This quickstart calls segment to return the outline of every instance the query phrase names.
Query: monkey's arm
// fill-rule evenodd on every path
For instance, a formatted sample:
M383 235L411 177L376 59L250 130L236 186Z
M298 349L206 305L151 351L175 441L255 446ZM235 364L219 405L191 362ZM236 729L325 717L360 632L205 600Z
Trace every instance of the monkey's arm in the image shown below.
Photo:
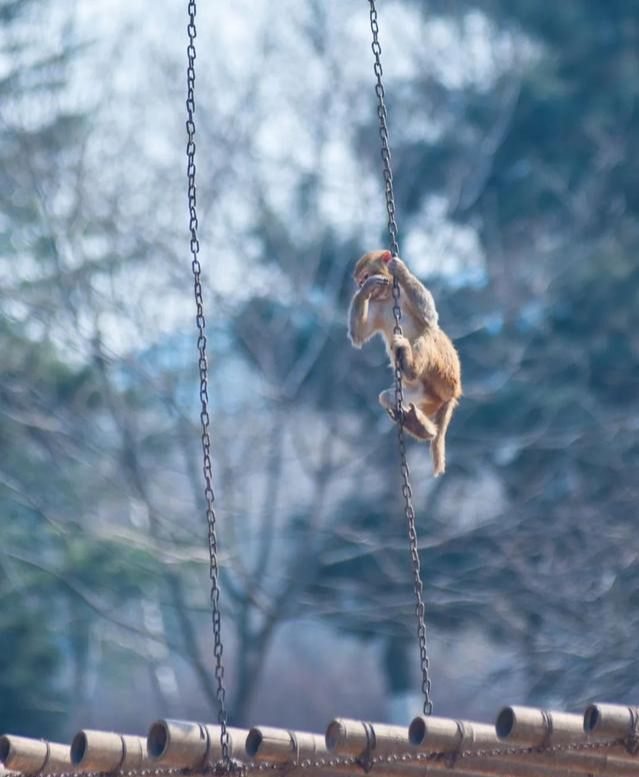
M349 324L348 335L354 347L361 348L366 339L370 336L368 320L369 297L362 294L361 290L353 296L349 311Z
M359 349L377 330L376 322L369 318L369 304L371 296L375 291L388 285L389 281L381 276L370 276L362 287L355 293L352 299L349 311L349 324L348 335L353 345Z
M438 322L438 315L432 294L408 269L399 257L393 257L388 263L388 267L393 276L396 277L405 295L407 303L414 315L425 325L436 326Z

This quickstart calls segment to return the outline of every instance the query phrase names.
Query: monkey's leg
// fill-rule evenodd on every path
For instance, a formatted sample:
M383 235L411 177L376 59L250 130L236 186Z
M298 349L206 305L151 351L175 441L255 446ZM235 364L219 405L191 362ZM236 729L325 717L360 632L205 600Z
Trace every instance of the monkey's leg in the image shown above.
M417 379L417 372L412 348L409 340L400 335L395 335L391 346L395 364L397 365L407 380L411 381Z
M430 419L434 419L434 424L437 428L439 426L435 417L437 412L439 411L442 405L442 400L431 391L425 390L422 397L418 402L420 411Z

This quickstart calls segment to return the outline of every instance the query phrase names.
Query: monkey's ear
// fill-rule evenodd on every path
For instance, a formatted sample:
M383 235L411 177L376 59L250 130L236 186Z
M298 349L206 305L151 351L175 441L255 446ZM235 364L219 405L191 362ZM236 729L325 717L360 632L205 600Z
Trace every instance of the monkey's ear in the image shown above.
M381 256L382 261L386 263L390 262L392 258L392 253L390 250L386 250Z

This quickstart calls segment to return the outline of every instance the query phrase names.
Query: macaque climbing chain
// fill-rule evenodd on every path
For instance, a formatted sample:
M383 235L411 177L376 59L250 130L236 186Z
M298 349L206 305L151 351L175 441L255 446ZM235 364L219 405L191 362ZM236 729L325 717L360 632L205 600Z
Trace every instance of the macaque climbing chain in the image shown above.
M209 566L211 586L210 593L214 644L215 672L217 687L218 714L222 760L228 772L232 768L225 697L223 653L221 626L219 572L217 556L216 518L214 500L211 452L210 419L208 404L208 373L206 323L204 312L201 279L201 265L199 259L198 221L196 206L195 125L194 121L195 107L195 72L196 0L188 0L187 90L186 109L188 198L191 263L194 283L194 295L196 306L197 343L200 386L199 392L201 407L200 415L207 526L208 530Z
M430 663L427 648L427 641L422 583L411 485L406 453L404 422L402 374L400 366L397 362L394 367L395 381L395 401L401 469L402 487L408 531L410 553L412 562L416 603L415 611L416 615L424 700L423 710L426 715L431 714L433 709L431 697ZM389 134L387 123L387 111L384 100L385 94L382 78L381 49L375 0L369 0L370 12L370 24L373 38L372 49L375 58L374 71L376 78L375 90L378 100L379 135L381 142L381 150L391 251L394 256L399 256L398 231L395 216L395 208ZM401 320L400 291L398 279L394 276L392 285L393 311L395 320L394 333L402 336Z

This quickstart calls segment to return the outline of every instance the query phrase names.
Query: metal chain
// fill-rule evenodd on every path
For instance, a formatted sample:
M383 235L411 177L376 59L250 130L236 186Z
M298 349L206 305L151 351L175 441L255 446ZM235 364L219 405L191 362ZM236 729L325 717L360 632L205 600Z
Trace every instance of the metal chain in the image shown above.
M194 119L195 109L195 72L196 0L188 0L187 90L186 109L188 199L190 242L196 311L198 363L200 386L199 392L200 400L201 441L203 458L204 492L208 533L210 588L216 681L217 685L218 719L220 726L220 741L224 766L231 771L230 747L225 696L223 654L221 630L219 572L217 556L216 517L213 504L214 500L211 450L210 419L208 405L208 375L207 342L201 279L201 265L199 259L198 221L196 206L195 127Z
M413 571L417 627L422 678L422 689L424 697L423 714L430 715L433 710L431 695L430 662L427 650L427 640L420 561L417 545L417 537L409 469L407 461L404 425L402 370L395 364L395 402L398 421L398 437L401 467L402 487ZM388 218L388 228L391 249L394 256L399 256L398 232L396 220L387 111L384 98L383 73L381 62L381 46L379 42L379 30L375 0L369 0L372 37L372 49L375 60L373 69L376 77L375 91L378 99L377 110L385 186L385 195ZM392 289L393 301L393 312L395 320L394 333L402 335L401 321L400 290L398 281L394 277Z

